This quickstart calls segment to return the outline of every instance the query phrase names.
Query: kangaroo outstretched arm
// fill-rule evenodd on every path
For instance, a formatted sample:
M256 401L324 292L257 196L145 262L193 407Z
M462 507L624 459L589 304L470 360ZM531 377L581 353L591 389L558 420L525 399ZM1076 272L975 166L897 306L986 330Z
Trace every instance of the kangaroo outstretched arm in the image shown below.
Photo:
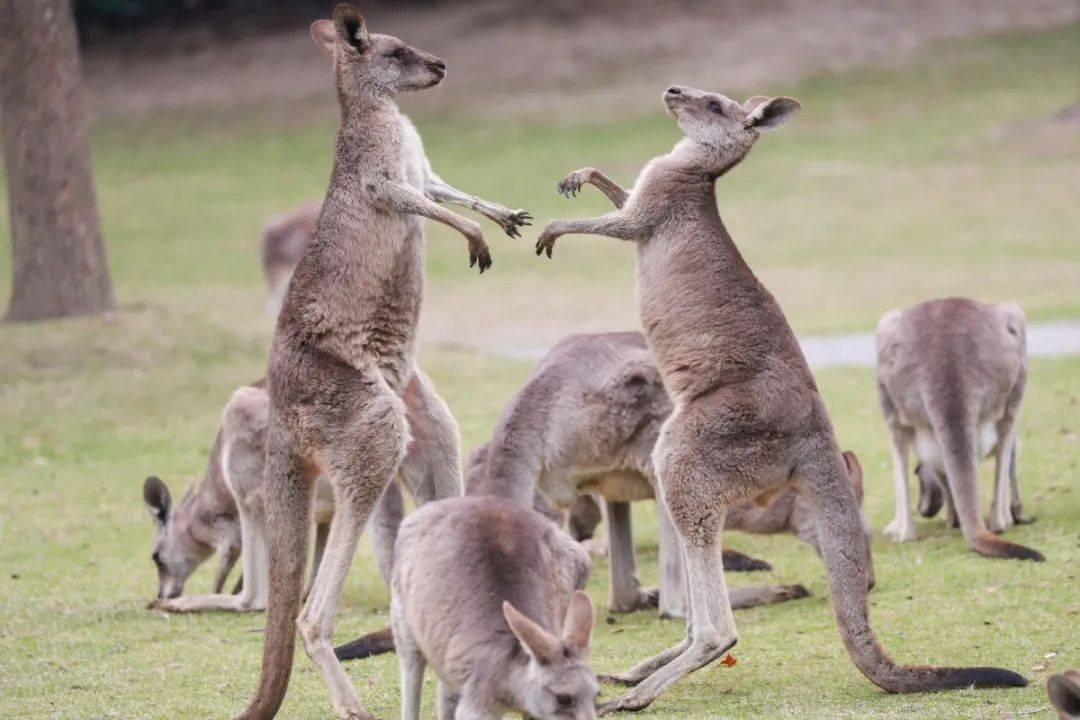
M566 220L553 220L544 228L536 243L536 255L546 253L550 259L555 242L560 236L568 234L588 234L605 236L628 241L638 241L647 236L647 231L640 219L620 210L597 217Z
M448 202L468 208L485 216L497 224L511 237L520 237L520 227L531 225L532 215L522 209L512 210L506 207L463 192L448 184L430 169L424 180L424 194L437 203Z
M586 167L574 171L567 175L558 185L558 192L568 198L576 195L584 184L592 184L608 197L615 207L621 209L629 196L629 192L620 186L594 167Z
M482 234L482 230L479 224L444 208L411 186L382 180L364 179L363 186L374 204L385 211L422 216L442 223L458 231L468 240L471 267L479 263L481 273L492 265L490 252Z

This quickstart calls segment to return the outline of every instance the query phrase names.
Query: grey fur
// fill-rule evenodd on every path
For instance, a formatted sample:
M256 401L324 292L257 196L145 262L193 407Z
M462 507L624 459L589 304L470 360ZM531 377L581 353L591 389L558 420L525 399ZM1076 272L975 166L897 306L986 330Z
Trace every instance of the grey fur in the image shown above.
M1053 675L1047 680L1047 689L1049 698L1054 709L1058 714L1059 720L1080 720L1080 671L1074 670L1067 670L1062 673Z
M287 688L298 627L307 652L326 678L336 715L347 720L371 719L334 652L331 639L338 601L361 532L373 508L405 458L410 433L402 393L416 374L416 329L424 282L424 218L438 220L466 237L471 264L485 270L492 262L479 225L439 206L423 194L424 163L418 135L396 107L395 95L438 85L447 72L442 61L391 36L369 33L361 13L351 5L338 5L331 20L319 20L311 26L312 40L332 58L342 116L331 180L313 238L290 282L279 317L267 369L271 405L267 447L265 499L269 528L270 588L260 685L241 719L262 720L275 716ZM334 489L335 515L315 584L300 612L313 480L321 471ZM448 451L433 464L441 469L433 496L440 498L462 493L456 423L432 388L424 383L425 405L440 409L429 418L442 421L432 431L447 441L428 444Z
M1001 532L1024 520L1016 476L1016 423L1027 377L1026 322L1022 309L1012 303L988 304L958 297L924 302L902 312L893 311L883 316L877 329L877 370L879 397L893 445L896 516L884 532L896 540L913 540L915 533L907 486L907 455L913 446L918 460L917 470L923 494L942 493L969 546L984 556L1043 560L1038 552L997 538L990 531ZM989 531L979 509L978 461L992 453L996 462L996 482ZM921 498L920 507L927 516L941 503Z
M673 407L642 335L632 331L569 336L558 343L540 362L525 385L505 409L489 443L473 449L466 465L466 490L469 495L493 494L526 502L538 491L557 508L567 511L579 497L595 495L606 500L612 572L610 610L625 612L659 604L662 616L684 615L683 571L677 537L661 502L659 508L661 583L659 594L643 588L638 580L630 526L629 502L655 498L656 479L651 457L660 429ZM812 506L792 488L762 505L750 500L730 509L727 528L759 533L794 532L817 549ZM802 586L768 586L739 589L739 608L806 595Z
M144 483L143 497L154 519L156 529L152 554L158 573L157 600L180 597L190 575L205 561L215 554L219 560L212 591L220 594L229 573L242 552L239 520L235 501L224 480L220 465L221 438L219 434L214 443L206 471L202 479L187 491L174 507L167 485L158 476L148 476Z
M242 558L243 587L235 594L223 594L222 589L227 572L219 570L212 595L181 595L180 588L173 593L162 594L151 604L152 608L169 612L233 611L242 612L264 610L267 598L266 520L263 499L263 474L268 403L263 381L244 387L235 391L223 411L222 425L212 452L207 476L194 492L195 501L204 513L217 513L213 524L235 536L234 552ZM313 517L318 528L327 528L333 513L333 504L328 483L320 481L317 487ZM197 525L179 518L173 536L182 532L196 532L201 528ZM323 548L317 544L315 551L317 559ZM325 538L325 532L321 530L316 534Z
M270 219L263 228L260 245L260 257L262 269L268 286L267 315L276 316L280 310L292 274L301 260L313 233L322 207L322 200L313 200L304 203L288 213Z
M402 524L396 547L392 582L391 621L402 672L402 720L418 720L421 684L425 665L430 663L439 676L440 720L493 720L510 711L540 720L595 718L596 676L587 664L587 647L593 619L592 605L582 591L591 568L587 554L569 535L539 513L510 500L492 497L465 497L431 503L410 514Z
M715 181L743 160L762 132L782 126L800 106L793 99L754 97L741 104L718 94L673 85L664 95L664 103L686 135L670 153L649 161L620 209L597 218L551 221L541 233L535 249L550 256L557 238L570 233L598 234L633 242L637 246L639 304L645 335L675 409L664 424L652 457L665 503L683 543L690 602L685 642L634 667L616 679L636 685L629 694L605 704L602 711L643 709L669 686L724 654L738 640L723 572L720 537L729 507L794 482L802 485L816 504L819 542L827 566L838 624L853 662L872 682L889 691L902 692L980 685L1025 685L1019 674L993 668L959 669L901 666L893 662L878 644L868 620L868 553L848 464L839 449L829 417L797 341L778 304L746 264L719 217L715 195Z

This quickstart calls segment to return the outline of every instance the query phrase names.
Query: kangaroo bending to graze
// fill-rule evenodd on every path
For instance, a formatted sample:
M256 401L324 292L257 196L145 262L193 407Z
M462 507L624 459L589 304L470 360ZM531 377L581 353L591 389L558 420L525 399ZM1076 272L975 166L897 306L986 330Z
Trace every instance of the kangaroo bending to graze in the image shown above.
M649 161L629 194L593 170L571 174L560 186L561 191L588 182L599 185L619 209L597 218L551 221L540 234L535 249L550 256L558 237L571 233L602 235L636 243L639 305L646 338L674 406L653 451L653 462L665 504L682 541L690 601L684 642L612 678L635 686L628 694L604 705L602 711L643 709L672 684L723 655L738 640L722 566L721 535L729 507L796 482L810 495L817 514L817 538L829 577L836 616L844 643L854 663L873 683L895 693L973 686L1020 686L1027 681L1015 672L994 668L946 668L897 665L880 646L868 621L867 549L851 475L806 359L779 305L746 264L719 217L715 192L716 180L744 159L762 131L780 127L801 107L794 99L754 96L742 104L718 94L673 85L663 94L664 103L686 135L669 153Z
M951 524L958 524L969 546L983 556L1036 560L1045 559L1037 551L1000 539L989 531L1002 532L1017 522L1026 522L1017 484L1017 420L1027 377L1026 322L1022 310L1012 303L988 304L958 297L924 302L902 312L893 311L883 316L877 330L877 380L880 402L892 439L896 516L884 531L897 542L916 538L908 491L908 454L913 446L918 462L916 473L920 482L920 512L929 518L939 510L942 497L947 501ZM988 528L979 508L978 462L992 453L996 461L996 484Z
M673 408L642 335L633 331L570 336L557 343L539 363L527 383L505 408L489 442L473 450L466 465L466 492L470 495L499 495L525 503L538 491L555 507L568 511L579 496L595 494L605 499L611 570L611 610L627 612L659 604L662 616L684 615L683 572L678 538L661 502L658 506L660 593L642 588L636 569L629 502L654 498L656 483L651 457L661 426ZM813 515L804 511L808 502L784 498L764 509L750 501L731 510L730 529L767 533L793 530L813 544ZM768 586L739 590L748 594L739 605L744 607L807 595L802 586ZM754 560L734 553L728 564L732 566ZM793 519L802 524L800 529L788 526Z
M268 591L266 548L266 524L262 495L266 418L268 407L263 381L236 390L223 411L222 425L214 444L204 479L183 498L176 512L169 513L169 490L155 475L147 478L144 487L144 498L158 522L159 529L153 556L159 575L159 594L150 607L170 612L233 611L259 611L265 609ZM229 552L223 559L215 578L213 593L206 595L182 595L183 581L207 556L192 552L191 538L205 537L209 531L229 539ZM326 532L333 513L333 501L327 484L319 482L313 514L317 530L315 552L316 566L325 544ZM242 587L231 595L222 592L225 579L237 557L242 557Z
M260 685L242 718L263 720L275 716L287 689L298 626L306 651L324 675L337 716L351 720L371 718L333 651L331 639L339 597L365 523L405 457L410 432L402 393L416 374L416 331L424 283L424 217L436 220L456 229L467 239L470 263L485 271L492 261L479 224L447 210L423 194L423 155L418 136L398 110L393 98L399 93L430 88L446 77L443 61L387 35L370 34L357 8L338 4L331 20L319 20L311 25L312 40L331 58L342 114L330 183L313 237L290 282L278 319L268 364L270 419L267 441L265 500L269 524L270 590ZM335 511L325 552L313 587L300 611L313 480L321 471L334 489ZM438 434L456 441L430 444L433 465L442 469L433 493L436 499L462 493L456 423L431 385L419 385L426 404L440 406Z
M223 412L222 427L212 453L206 479L193 492L195 512L181 512L162 533L160 526L154 552L162 587L174 577L181 581L172 593L161 592L151 607L170 612L239 611L260 611L266 608L268 591L267 522L264 499L266 442L270 402L263 380L235 391ZM439 437L438 431L446 422L437 417L443 410L439 406L429 407L423 404L426 393L417 387L430 381L418 371L403 394L412 439L400 469L399 480L420 503L433 497L438 475L449 471L431 466L430 455L441 459L446 452L438 447L432 454L430 444L457 442L456 436ZM242 554L243 586L237 593L222 594L225 573L219 572L213 594L182 596L182 580L176 571L181 567L193 568L202 560L184 565L175 562L191 543L181 542L186 534L205 533L206 525L219 531L230 529L236 534L235 552ZM388 585L395 536L400 517L396 504L400 502L400 489L394 484L392 492L386 492L374 510L372 528L377 563ZM321 475L316 482L313 516L316 524L314 560L311 572L311 584L323 554L334 509L333 491L326 479ZM158 484L168 498L168 489L155 478L148 478L144 494L150 498ZM157 517L158 511L152 504L151 509Z
M439 677L439 720L477 720L501 717L510 711L541 720L595 718L596 676L587 663L587 649L593 623L593 607L583 590L590 570L590 560L582 547L548 518L511 500L494 497L464 497L430 503L405 518L396 544L390 614L401 670L402 720L418 720L424 667L430 663Z

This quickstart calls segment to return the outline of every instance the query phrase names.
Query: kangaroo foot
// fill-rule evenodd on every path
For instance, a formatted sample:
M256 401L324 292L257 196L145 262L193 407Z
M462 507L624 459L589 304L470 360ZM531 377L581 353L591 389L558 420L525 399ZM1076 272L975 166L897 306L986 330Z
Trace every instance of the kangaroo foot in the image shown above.
M909 519L905 520L897 518L888 524L884 530L884 534L892 539L896 542L902 542L915 540L917 536L913 523Z

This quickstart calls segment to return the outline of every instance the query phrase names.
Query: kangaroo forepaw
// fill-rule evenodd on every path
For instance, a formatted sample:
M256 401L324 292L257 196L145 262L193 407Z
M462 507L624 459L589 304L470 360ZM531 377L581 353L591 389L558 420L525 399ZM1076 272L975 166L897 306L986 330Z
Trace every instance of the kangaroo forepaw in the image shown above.
M517 210L506 210L504 214L499 218L498 223L509 237L516 238L521 236L519 227L530 226L533 218L530 213L524 210L519 209Z
M1014 525L1014 520L1011 511L1000 511L996 508L993 508L988 519L987 525L991 532L998 534L1004 533Z
M479 269L481 274L492 265L492 261L489 248L483 239L469 241L470 268L479 264Z
M546 230L542 232L535 245L536 253L539 256L546 253L547 257L551 258L556 239L557 239L555 235L549 234Z
M1024 516L1022 505L1015 505L1010 508L1010 512L1013 519L1014 523L1018 525L1029 524L1036 522L1037 518L1030 516Z
M566 176L557 186L558 192L562 195L567 198L575 197L580 192L581 188L587 181L586 173L582 170L575 170Z
M612 603L610 611L614 613L628 613L640 610L655 608L659 607L660 591L657 587L649 588L639 589L636 594L628 601Z

